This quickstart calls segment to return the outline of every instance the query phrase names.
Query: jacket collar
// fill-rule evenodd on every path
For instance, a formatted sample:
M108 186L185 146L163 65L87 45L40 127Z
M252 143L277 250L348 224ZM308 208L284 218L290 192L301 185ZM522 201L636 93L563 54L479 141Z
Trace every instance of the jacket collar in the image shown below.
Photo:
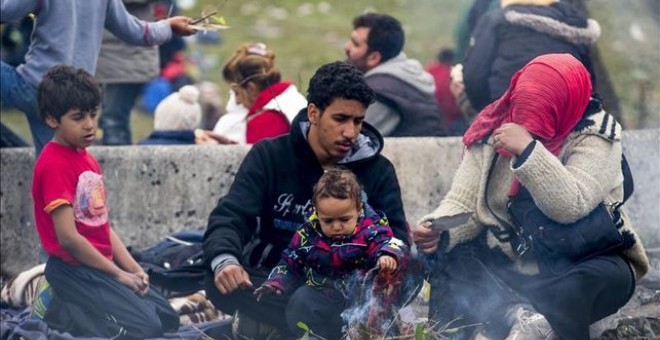
M247 116L254 114L259 111L265 106L272 100L284 92L291 84L290 82L278 82L268 87L261 91L250 108Z
M372 159L380 154L384 145L384 141L382 135L372 126L363 121L362 130L357 141L350 152L341 160L336 164L341 165L346 165L360 163ZM310 125L307 114L307 108L300 111L293 122L291 131L289 135L297 151L301 153L306 158L312 158L317 161L316 156L310 146L307 137Z

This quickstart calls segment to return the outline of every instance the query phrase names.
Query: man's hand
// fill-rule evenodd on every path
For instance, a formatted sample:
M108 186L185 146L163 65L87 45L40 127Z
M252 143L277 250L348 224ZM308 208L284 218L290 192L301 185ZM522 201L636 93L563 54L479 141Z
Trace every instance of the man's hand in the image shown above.
M418 250L429 255L437 250L438 244L440 237L440 232L431 228L431 221L426 221L417 226L413 231L413 239L416 245Z
M521 154L533 139L530 133L521 125L514 123L507 123L502 125L493 132L493 146L496 150L502 148L517 156Z
M166 19L170 25L173 33L178 35L187 36L191 35L197 32L194 28L190 27L189 23L192 21L190 18L183 16L177 16Z
M221 294L225 295L229 294L238 289L252 288L253 286L246 271L241 266L234 264L229 264L217 273L214 280L215 285Z
M382 272L386 272L393 273L396 271L397 267L397 262L395 258L391 256L387 255L383 255L378 258L378 266L380 267L380 271Z
M256 300L259 302L263 296L274 294L278 295L282 295L282 291L278 288L274 286L265 283L262 285L254 291L254 295L256 295Z

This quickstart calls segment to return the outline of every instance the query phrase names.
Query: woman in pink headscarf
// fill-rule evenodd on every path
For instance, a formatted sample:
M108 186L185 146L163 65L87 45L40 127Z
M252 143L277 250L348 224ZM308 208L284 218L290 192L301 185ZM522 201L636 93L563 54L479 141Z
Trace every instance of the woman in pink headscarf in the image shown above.
M443 324L462 316L451 325L484 323L482 327L468 327L463 330L467 339L476 335L494 339L589 339L589 324L617 311L631 297L636 281L648 271L648 262L643 247L624 212L622 231L627 249L615 254L598 256L582 262L564 273L556 275L540 274L535 258L515 251L516 237L511 228L512 222L507 210L507 203L524 186L530 193L539 209L550 219L563 224L572 223L586 216L601 203L621 202L623 198L621 127L612 116L601 110L599 100L591 98L592 89L589 74L582 64L569 54L550 54L537 57L514 75L505 95L482 110L462 139L466 148L462 164L456 173L450 190L435 211L422 218L413 233L418 250L427 256L435 276L432 294L431 319ZM430 227L432 220L465 212L473 213L465 224L441 233Z

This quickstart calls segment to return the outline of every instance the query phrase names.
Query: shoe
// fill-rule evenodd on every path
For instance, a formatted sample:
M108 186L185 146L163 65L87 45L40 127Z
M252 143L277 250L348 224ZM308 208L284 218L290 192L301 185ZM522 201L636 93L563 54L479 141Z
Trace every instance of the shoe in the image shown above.
M282 337L278 329L269 325L255 320L237 310L233 315L231 328L233 340L268 340L281 339Z
M547 340L556 339L555 333L546 318L541 314L533 310L532 306L526 305L514 305L512 309L509 312L509 316L513 322L509 334L504 340Z

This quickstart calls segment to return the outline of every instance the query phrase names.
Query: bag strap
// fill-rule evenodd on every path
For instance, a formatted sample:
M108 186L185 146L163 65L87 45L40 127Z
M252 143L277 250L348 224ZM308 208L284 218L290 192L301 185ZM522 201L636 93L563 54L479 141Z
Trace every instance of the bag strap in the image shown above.
M517 233L516 229L502 219L493 211L488 203L488 196L489 182L497 162L499 158L499 154L495 153L495 155L489 167L489 168L485 185L485 204L490 213L494 216L498 223L504 227L509 227ZM511 242L511 236L509 232L496 226L490 225L488 227L495 237L501 242Z
M624 154L622 154L621 167L624 180L623 183L624 196L621 205L624 204L633 193L634 191L634 183L633 176L626 158Z

